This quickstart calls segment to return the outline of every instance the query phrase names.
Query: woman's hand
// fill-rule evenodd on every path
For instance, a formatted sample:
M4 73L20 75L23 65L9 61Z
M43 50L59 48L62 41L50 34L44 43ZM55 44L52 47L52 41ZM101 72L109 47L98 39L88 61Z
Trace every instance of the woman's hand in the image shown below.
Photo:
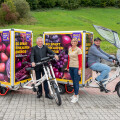
M69 69L65 68L65 71L66 69L69 73Z
M78 75L81 75L81 70L78 70Z

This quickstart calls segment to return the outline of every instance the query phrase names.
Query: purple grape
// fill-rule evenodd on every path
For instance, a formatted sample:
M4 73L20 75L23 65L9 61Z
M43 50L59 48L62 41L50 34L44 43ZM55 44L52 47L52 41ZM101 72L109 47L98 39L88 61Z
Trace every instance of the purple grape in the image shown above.
M45 35L45 38L49 39L49 35Z
M59 72L55 72L55 77L58 78L59 78Z
M63 61L60 61L60 64L63 65Z
M64 58L68 58L68 57L67 53L65 56L64 54Z
M60 74L61 78L63 77L63 72L58 73Z
M45 39L45 42L48 43L49 43L49 39Z
M64 63L68 62L67 61L67 59L64 59Z
M64 55L60 54L60 58L61 57Z
M65 52L63 52L63 55L65 55Z
M60 65L60 68L64 67L62 66L64 65Z
M60 64L60 62L57 62L58 67Z
M61 60L64 60L64 57L61 57Z
M51 39L56 40L58 39L58 35L53 35L51 38Z
M56 40L55 40L52 42L58 43L61 41L58 39Z
M58 72L58 69L54 67L53 70L54 72Z

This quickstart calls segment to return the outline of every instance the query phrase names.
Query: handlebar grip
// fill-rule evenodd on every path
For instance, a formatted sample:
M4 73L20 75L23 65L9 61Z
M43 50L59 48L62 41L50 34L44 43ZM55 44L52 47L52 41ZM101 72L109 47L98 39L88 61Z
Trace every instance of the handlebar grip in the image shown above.
M66 51L64 50L62 50L58 56L59 56L64 52Z
M33 67L29 67L24 69L26 69L26 71L30 71L35 69Z
M53 58L54 58L55 55L47 55L48 57Z
M118 61L117 58L109 57L109 59L114 59L112 60Z
M27 64L29 62L25 61L23 62L21 63L23 64Z

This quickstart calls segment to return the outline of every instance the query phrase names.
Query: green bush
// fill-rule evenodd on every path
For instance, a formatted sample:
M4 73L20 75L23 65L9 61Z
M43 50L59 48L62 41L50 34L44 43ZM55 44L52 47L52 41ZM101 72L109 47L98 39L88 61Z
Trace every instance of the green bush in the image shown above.
M115 6L116 4L116 0L108 0L108 6Z
M8 3L3 3L1 4L0 15L0 25L8 24L15 23L18 19L19 14L15 11L12 11L8 5L6 4Z
M43 8L51 8L55 7L57 0L38 0L39 2L39 6L41 6Z
M30 16L30 7L28 2L25 1L27 0L14 0L14 3L16 7L16 10L19 14L21 19L22 18L26 18Z
M101 1L102 0L91 0L91 6L96 7L100 7Z
M84 7L92 6L91 3L92 5L92 1L90 0L81 0L81 4L80 5Z
M16 7L14 3L14 0L4 0L4 4L5 2L9 7L11 12L16 12Z
M0 0L0 6L1 4L1 3L5 2L3 1L5 0Z
M39 2L38 0L25 0L29 3L30 7L31 10L36 10L38 8Z
M105 0L101 0L100 7L104 7L103 8L107 6L107 2L109 1Z
M59 2L61 7L65 8L66 9L70 9L70 10L78 8L80 6L81 0L60 0Z

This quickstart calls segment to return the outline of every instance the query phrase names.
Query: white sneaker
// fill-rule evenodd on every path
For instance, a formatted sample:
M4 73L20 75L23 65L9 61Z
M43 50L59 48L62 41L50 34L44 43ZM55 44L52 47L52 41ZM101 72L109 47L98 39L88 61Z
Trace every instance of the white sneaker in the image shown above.
M73 99L74 95L73 95L69 98L72 99Z
M73 96L73 99L71 101L72 103L76 103L78 100L78 94L77 97Z

